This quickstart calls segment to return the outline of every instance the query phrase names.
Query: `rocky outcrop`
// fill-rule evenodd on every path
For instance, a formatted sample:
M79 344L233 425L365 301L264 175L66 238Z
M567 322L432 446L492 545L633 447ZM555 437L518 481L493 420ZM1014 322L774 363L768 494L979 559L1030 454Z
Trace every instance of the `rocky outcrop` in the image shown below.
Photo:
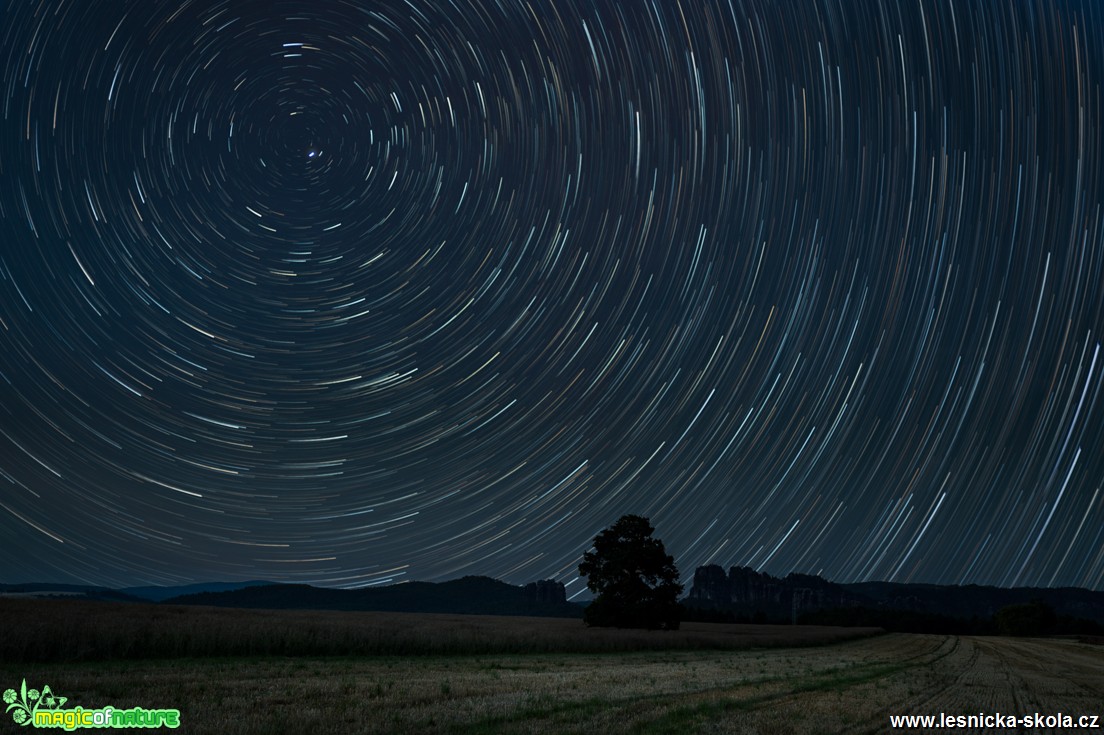
M543 605L563 605L567 603L565 584L552 580L542 580L524 585L523 591L528 603Z
M706 609L724 610L746 615L761 613L774 617L790 616L794 612L814 608L848 607L868 603L866 599L848 593L843 587L813 575L793 574L780 579L747 567L732 567L727 574L717 564L697 568L693 583L685 602L688 606Z
M1104 592L1071 588L1003 588L973 585L964 586L870 582L842 584L828 581L818 576L794 573L780 579L747 567L733 567L726 573L719 565L698 567L684 604L693 608L729 612L742 616L761 614L773 619L787 619L806 611L861 607L877 610L894 610L962 618L988 618L1004 606L1039 600L1050 606L1060 615L1082 618L1104 623Z

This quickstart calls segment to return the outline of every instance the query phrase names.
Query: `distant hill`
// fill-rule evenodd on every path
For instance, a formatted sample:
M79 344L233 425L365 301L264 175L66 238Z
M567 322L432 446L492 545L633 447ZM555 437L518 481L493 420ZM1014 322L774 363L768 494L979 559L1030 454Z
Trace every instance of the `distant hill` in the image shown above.
M0 598L46 599L57 598L121 602L139 602L145 601L136 596L128 594L123 591L98 586L48 583L24 583L22 584L0 584Z
M772 619L789 619L794 613L841 608L860 608L904 611L957 618L988 618L1005 606L1040 600L1052 607L1058 615L1084 619L1104 623L1104 592L1075 588L1006 588L972 585L963 586L875 582L842 584L827 581L818 576L799 574L778 578L744 567L732 567L727 574L721 566L711 565L698 568L684 604L698 609L730 612L747 617L758 613Z
M0 598L57 598L125 602L159 602L173 597L200 592L217 592L235 590L250 586L274 584L268 581L251 581L247 582L223 582L203 583L175 586L147 586L116 589L99 586L49 583L0 584Z
M164 599L167 604L199 605L244 608L408 612L557 617L582 617L582 606L567 602L564 585L550 580L531 583L523 587L515 586L487 577L469 576L443 583L413 582L387 586L347 590L315 587L298 584L267 584L226 591L207 591Z
M781 579L744 567L733 567L727 572L717 564L697 568L684 605L702 613L701 620L714 613L745 619L787 620L817 612L854 610L855 620L878 620L879 611L902 611L921 618L988 619L1005 606L1040 600L1050 606L1057 615L1104 623L1104 592L1073 588L1006 588L972 585L962 586L873 582L840 584L813 575L791 574ZM261 581L201 583L168 587L134 587L117 589L87 585L42 583L0 584L0 598L58 598L117 602L162 602L172 604L268 609L345 610L562 617L581 617L584 605L568 602L563 584L548 579L519 587L484 576L469 576L441 583L418 582L354 589L337 589Z
M171 598L186 595L207 592L221 592L238 590L247 587L276 584L270 581L249 581L245 582L219 582L199 583L175 586L147 586L122 588L119 591L125 594L145 600L159 602Z

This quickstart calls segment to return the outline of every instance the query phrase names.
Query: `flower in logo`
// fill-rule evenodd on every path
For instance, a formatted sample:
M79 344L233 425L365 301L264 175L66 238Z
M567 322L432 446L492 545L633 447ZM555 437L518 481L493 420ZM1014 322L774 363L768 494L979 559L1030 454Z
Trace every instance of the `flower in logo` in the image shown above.
M11 689L5 690L2 695L3 703L7 705L5 711L10 713L15 723L21 725L31 724L31 716L41 708L52 709L58 708L66 702L67 698L57 696L52 693L49 686L44 686L41 690L32 688L28 690L25 678L19 690Z

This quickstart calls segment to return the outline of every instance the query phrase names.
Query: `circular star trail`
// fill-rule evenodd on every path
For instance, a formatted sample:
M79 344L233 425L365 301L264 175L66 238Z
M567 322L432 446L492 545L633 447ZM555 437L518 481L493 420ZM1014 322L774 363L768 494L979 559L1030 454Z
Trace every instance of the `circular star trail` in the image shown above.
M0 556L6 577L120 585L259 578L345 587L481 573L518 583L551 576L578 593L577 562L595 534L625 512L649 516L686 576L703 563L818 573L830 579L1104 587L1104 191L1102 101L1104 17L1095 3L601 2L278 0L25 0L0 9Z

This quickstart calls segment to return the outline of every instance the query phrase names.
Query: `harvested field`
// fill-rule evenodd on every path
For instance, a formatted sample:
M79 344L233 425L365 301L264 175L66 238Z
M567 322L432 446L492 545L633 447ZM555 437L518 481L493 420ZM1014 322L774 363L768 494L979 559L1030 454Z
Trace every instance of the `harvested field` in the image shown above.
M0 664L4 686L17 686L22 678L71 698L67 706L170 707L181 710L182 732L248 734L295 732L402 733L877 733L890 731L889 716L897 714L1101 714L1104 697L1104 649L1072 640L977 638L891 634L811 647L731 650L655 650L596 653L524 653L433 656L273 657L61 663ZM517 634L528 625L537 640L547 620L498 619L504 630ZM1032 732L1066 732L1043 728Z
M578 619L434 614L420 613L257 610L187 606L126 604L57 600L0 600L0 629L10 633L0 638L0 661L49 662L224 656L464 655L506 653L638 651L652 649L716 649L815 645L876 634L879 629L820 626L685 624L680 631L669 632L588 628Z

